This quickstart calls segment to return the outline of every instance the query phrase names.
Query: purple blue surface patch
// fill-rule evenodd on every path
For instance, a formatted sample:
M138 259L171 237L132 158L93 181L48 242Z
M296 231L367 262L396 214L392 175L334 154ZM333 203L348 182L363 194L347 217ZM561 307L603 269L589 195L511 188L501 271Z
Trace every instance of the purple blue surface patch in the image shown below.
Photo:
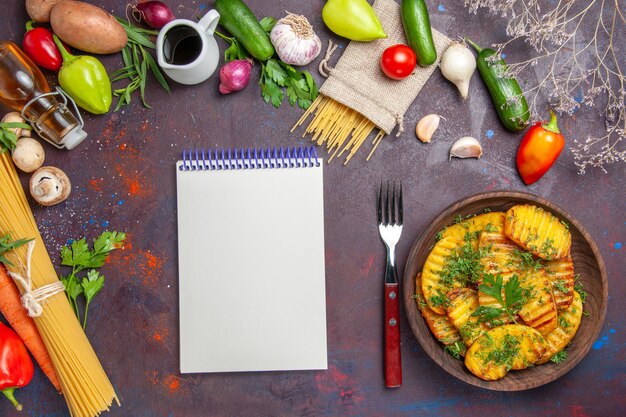
M494 135L494 131L490 129L488 131L487 129L485 136L489 139L493 138Z
M438 11L443 12L447 11L446 10L445 6L441 4L438 7Z
M622 243L620 242L615 242L613 246L615 250L616 249L621 249L622 247Z

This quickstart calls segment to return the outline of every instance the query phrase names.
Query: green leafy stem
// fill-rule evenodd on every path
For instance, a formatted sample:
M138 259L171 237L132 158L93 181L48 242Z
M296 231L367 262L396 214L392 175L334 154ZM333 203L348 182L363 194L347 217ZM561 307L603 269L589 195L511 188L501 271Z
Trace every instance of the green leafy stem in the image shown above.
M126 237L126 233L106 231L94 240L92 250L88 245L85 238L74 241L69 246L64 246L61 250L62 265L72 267L72 272L66 276L60 278L64 286L67 297L77 317L80 322L80 316L78 308L78 301L81 294L85 299L85 305L82 323L83 329L86 327L89 305L95 297L103 288L105 277L96 270L104 265L111 251L121 247ZM86 275L81 278L78 273L87 269Z

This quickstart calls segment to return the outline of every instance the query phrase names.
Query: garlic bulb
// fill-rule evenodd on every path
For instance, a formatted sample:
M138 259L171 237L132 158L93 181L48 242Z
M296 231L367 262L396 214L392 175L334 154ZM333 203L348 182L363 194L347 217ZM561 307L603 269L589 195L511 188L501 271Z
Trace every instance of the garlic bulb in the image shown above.
M455 42L451 43L444 53L441 59L440 68L443 76L454 84L459 91L463 99L467 99L469 90L469 86L470 80L477 66L476 59L465 43Z
M463 137L455 142L452 146L450 150L450 155L449 159L452 159L452 157L463 158L479 158L482 154L482 148L478 140L472 137Z
M270 35L270 39L275 48L280 59L287 64L299 66L307 65L317 57L321 51L321 42L306 17L289 13L288 12L287 16L279 20L271 31Z

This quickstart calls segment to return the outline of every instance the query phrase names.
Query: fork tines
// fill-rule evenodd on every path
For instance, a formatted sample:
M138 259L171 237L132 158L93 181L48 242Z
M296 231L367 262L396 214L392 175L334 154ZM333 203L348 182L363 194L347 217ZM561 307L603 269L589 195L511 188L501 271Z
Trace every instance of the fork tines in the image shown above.
M385 202L383 206L383 182L381 181L378 197L378 205L377 209L378 219L378 224L386 225L403 225L403 208L402 185L401 180L399 183L399 187L396 187L396 183L394 179L391 186L389 180L387 180ZM390 187L391 189L391 202L390 199Z

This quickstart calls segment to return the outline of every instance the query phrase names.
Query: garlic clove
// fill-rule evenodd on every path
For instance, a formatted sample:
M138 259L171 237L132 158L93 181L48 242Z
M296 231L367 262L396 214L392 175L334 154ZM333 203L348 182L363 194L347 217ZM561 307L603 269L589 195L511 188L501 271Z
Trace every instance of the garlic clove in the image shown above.
M440 119L446 119L436 114L430 114L425 116L417 123L416 128L416 135L421 142L426 143L431 141L432 136L439 127Z
M455 142L452 146L450 150L450 155L449 157L450 161L453 157L460 158L479 158L482 154L482 148L478 140L472 137L463 137Z

